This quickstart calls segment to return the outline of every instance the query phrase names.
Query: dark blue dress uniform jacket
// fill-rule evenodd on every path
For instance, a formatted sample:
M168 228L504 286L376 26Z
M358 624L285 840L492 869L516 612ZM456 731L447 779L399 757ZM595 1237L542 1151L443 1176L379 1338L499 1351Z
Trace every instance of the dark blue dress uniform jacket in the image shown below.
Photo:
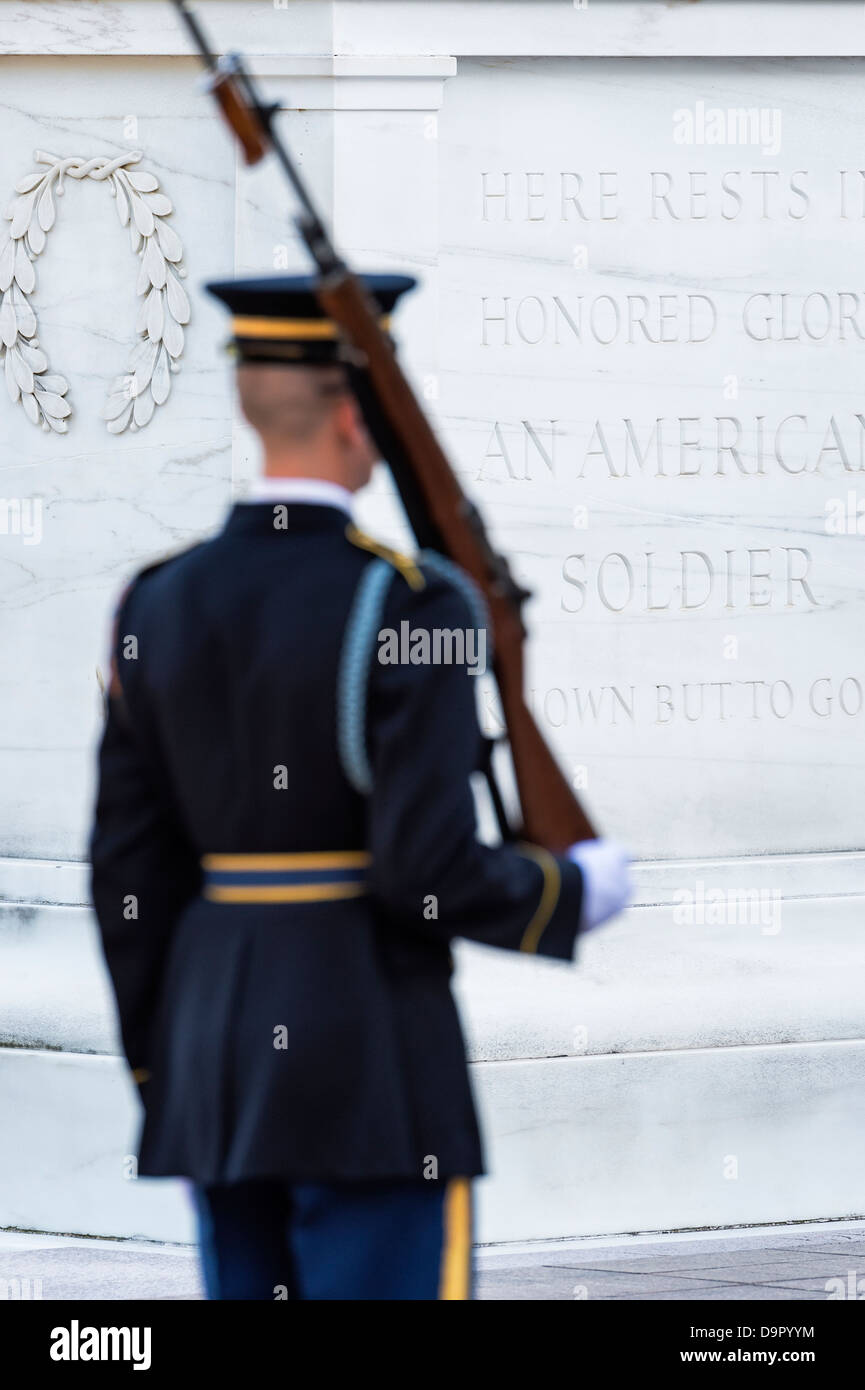
M472 678L458 665L382 665L373 659L367 695L366 738L374 785L366 797L349 785L336 748L337 680L343 635L357 584L375 555L347 539L345 514L333 506L238 504L217 537L138 575L119 606L92 850L93 895L128 1060L140 1082L145 1115L138 1170L144 1175L184 1175L202 1183L268 1176L324 1181L425 1176L434 1158L439 1177L481 1173L481 1149L459 1021L449 987L452 937L570 960L578 926L582 886L577 866L527 849L485 847L477 842L469 776L478 765L479 739ZM342 901L266 904L212 902L201 893L203 855L360 850L371 854L367 895ZM397 568L386 592L385 627L470 628L467 599L430 571L422 588L411 588Z

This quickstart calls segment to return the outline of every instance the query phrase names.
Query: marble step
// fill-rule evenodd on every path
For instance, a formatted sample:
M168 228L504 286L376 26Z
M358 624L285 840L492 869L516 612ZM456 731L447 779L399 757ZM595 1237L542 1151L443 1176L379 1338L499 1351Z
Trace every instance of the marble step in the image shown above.
M854 1217L865 1213L861 1158L865 1127L865 1042L850 1040L474 1064L473 1077L485 1127L491 1176L479 1183L477 1240L491 1242ZM71 1234L187 1241L194 1235L187 1192L182 1182L135 1180L133 1151L138 1106L120 1060L106 1056L0 1048L0 1114L15 1118L0 1129L0 1227Z
M777 904L777 922L678 923L669 903L633 908L615 924L581 942L577 966L459 944L456 990L473 1061L498 1061L743 1045L865 1038L865 999L861 987L865 963L865 899L851 892L833 897L787 897ZM0 1045L115 1055L119 1051L111 998L92 914L83 906L0 902Z
M479 1185L479 1239L497 1241L843 1217L859 1214L865 1204L855 1162L865 1137L862 1092L865 1010L860 985L865 957L861 854L640 866L636 906L611 928L584 940L578 968L461 945L456 982L493 1177ZM0 1114L15 1118L0 1129L0 1227L184 1241L192 1230L183 1184L135 1181L133 1155L138 1105L119 1056L112 1007L81 866L0 861ZM709 922L705 908L682 921L682 890L754 891L765 895L755 919Z

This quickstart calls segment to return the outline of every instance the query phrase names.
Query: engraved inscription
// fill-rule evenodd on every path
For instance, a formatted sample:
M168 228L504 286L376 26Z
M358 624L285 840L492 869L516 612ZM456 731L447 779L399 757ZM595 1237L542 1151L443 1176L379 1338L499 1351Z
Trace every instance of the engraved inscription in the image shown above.
M639 854L669 856L672 830L678 850L693 855L854 848L865 805L865 674L861 661L865 626L865 334L865 163L861 147L865 62L658 59L633 65L601 58L520 63L466 61L442 119L440 412L460 469L531 597L526 674L532 708L575 784L584 787L600 823L630 837ZM497 705L482 693L484 720L491 733L501 728ZM809 788L809 815L794 814L804 778Z

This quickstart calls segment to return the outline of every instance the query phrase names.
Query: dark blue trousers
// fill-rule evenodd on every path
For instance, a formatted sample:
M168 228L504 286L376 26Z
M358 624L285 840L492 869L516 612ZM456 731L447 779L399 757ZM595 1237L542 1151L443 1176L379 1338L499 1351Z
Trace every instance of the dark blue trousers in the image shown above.
M195 1188L201 1255L207 1299L227 1300L422 1300L471 1298L471 1195L469 1179L457 1178L443 1181L359 1182L332 1184L290 1183L267 1179Z

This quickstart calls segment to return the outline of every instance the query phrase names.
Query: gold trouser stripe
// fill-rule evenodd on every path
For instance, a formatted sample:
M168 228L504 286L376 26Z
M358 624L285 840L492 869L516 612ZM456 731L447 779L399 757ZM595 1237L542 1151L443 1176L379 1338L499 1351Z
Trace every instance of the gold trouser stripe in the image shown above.
M387 546L380 543L350 523L346 529L346 537L353 544L387 560L402 574L411 589L418 591L426 587L426 581L422 572L410 557Z
M541 895L537 908L522 937L519 950L534 953L558 903L561 887L561 872L557 861L551 853L539 847L523 843L519 847L519 852L532 859L542 868L544 879Z
M471 1184L469 1178L454 1178L448 1181L444 1199L444 1239L440 1271L439 1300L468 1300L470 1295L471 1229Z
M318 870L360 868L367 867L371 861L370 853L363 851L255 854L207 854L201 860L204 871L226 872L238 871L247 872L291 870Z
M207 900L226 903L300 903L353 898L365 894L368 890L364 883L343 882L326 884L223 886L204 886L203 897Z
M329 319L282 319L260 316L237 316L232 319L232 327L235 337L244 338L312 340L332 340L337 338L339 334L338 325ZM379 321L380 327L387 332L390 327L390 316L384 316Z

